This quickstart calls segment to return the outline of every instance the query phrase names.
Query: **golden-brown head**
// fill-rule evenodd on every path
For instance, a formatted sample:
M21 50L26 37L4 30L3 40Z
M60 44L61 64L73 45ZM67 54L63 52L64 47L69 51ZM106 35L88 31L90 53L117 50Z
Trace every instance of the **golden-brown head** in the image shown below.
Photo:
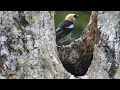
M73 14L69 14L65 17L65 21L66 20L73 22L75 21L78 16L79 15Z

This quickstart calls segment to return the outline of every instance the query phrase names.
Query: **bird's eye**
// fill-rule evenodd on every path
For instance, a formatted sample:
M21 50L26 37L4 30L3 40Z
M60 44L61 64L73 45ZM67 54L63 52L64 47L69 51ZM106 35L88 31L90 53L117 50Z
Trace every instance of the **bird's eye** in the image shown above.
M79 15L74 15L75 18L79 17L77 16Z

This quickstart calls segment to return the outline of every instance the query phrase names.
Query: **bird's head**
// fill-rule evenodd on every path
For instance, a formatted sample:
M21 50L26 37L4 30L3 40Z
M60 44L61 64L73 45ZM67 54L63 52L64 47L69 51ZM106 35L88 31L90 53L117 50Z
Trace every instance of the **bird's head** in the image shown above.
M75 21L78 16L77 14L69 14L65 17L65 21L66 20L73 22Z

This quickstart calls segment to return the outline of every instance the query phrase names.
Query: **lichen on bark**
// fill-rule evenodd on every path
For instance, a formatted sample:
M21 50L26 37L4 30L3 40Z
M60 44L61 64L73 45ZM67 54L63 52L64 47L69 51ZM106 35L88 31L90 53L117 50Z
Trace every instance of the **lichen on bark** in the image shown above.
M56 41L55 37L54 20L54 12L52 11L0 11L0 40L0 75L8 79L14 79L12 78L21 79L50 79L57 78L55 79L62 78L70 78L71 76L70 74L66 72L61 63L57 54Z
M119 71L118 67L119 69L120 60L119 55L120 57L119 52L120 52L119 45L120 44L119 39L119 34L120 30L118 29L120 29L119 25L120 27L119 21L120 23L120 12L118 11L99 11L98 16L98 26L101 27L100 30L101 33L100 38L98 44L97 42L94 48L93 60L91 65L87 73L88 77L88 78L99 79L111 79L118 78L117 72L119 72Z
M120 61L120 48L119 50L120 44L120 12L118 11L92 11L91 15L90 20L84 31L80 37L80 38L74 41L69 45L65 46L59 46L57 47L56 43L54 23L54 12L52 11L0 11L0 79L14 79L12 78L19 79L54 79L52 78L59 79L70 79L72 78L77 79L72 75L79 76L84 76L78 78L95 79L116 79L120 78L119 72L120 65L119 67ZM69 74L72 73L73 75Z
M81 76L85 75L85 74L87 71L91 63L93 57L94 45L97 41L99 39L95 37L98 35L99 35L99 30L97 26L97 11L93 11L91 14L89 22L84 31L81 35L80 38L74 41L69 45L63 46L59 46L58 49L60 59L62 62L67 71L71 73L76 76Z
M120 44L119 40L120 34L119 36L120 28L120 12L118 11L96 11L98 12L92 11L91 15L90 20L86 28L82 34L80 38L74 41L69 45L60 47L59 45L58 49L60 58L63 64L67 70L76 76L84 76L81 78L92 79L110 79L119 78L119 74L120 54L119 44Z

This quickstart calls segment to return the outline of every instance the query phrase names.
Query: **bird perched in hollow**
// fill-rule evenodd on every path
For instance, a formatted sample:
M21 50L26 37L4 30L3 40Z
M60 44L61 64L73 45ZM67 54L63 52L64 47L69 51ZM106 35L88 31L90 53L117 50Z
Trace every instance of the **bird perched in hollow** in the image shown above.
M78 16L79 15L73 14L68 14L65 18L65 19L61 25L56 29L56 42L57 42L62 38L66 36L72 31L74 30L74 23L73 23L76 19Z

